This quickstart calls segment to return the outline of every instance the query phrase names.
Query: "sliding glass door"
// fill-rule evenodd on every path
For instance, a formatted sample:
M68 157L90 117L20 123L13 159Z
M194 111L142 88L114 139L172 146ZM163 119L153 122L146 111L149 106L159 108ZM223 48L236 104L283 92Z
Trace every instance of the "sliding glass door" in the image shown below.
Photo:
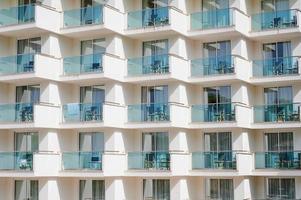
M202 3L202 22L203 28L209 28L218 27L222 27L230 24L230 20L229 1L227 0L203 0Z
M41 38L39 37L35 38L33 38L18 40L17 43L17 67L16 71L19 72L32 72L34 69L34 55L40 53L41 53Z
M153 133L143 133L142 136L142 148L144 164L144 168L148 168L148 169L152 168L157 169L163 169L167 170L170 169L170 164L169 143L169 138L168 133L155 132Z
M39 198L39 188L38 181L36 180L15 180L15 184L14 199L17 200L38 200Z
M27 121L33 121L34 119L34 107L33 109L34 104L38 104L40 101L40 85L30 85L26 86L17 86L16 89L16 96L15 115L15 120L24 122Z
M142 0L142 21L143 27L159 25L164 25L168 23L168 17L169 19L168 12L168 0Z
M102 155L104 151L104 135L103 133L95 132L87 132L83 133L79 133L79 147L80 161L82 162L82 166L80 167L87 169L102 169Z
M266 181L266 188L267 198L276 199L295 199L295 179L293 178L267 178Z
M235 168L236 164L234 158L233 160L232 143L232 139L231 132L219 132L217 133L205 133L204 138L204 145L205 149L204 154L204 158L205 168L228 168L230 169Z
M151 121L158 120L160 121L169 120L169 116L168 97L168 86L164 85L165 86L143 86L141 89L141 97L142 109L141 116L144 122L145 121Z
M102 55L105 53L106 49L105 39L103 38L99 39L97 39L81 41L81 71L86 72L97 71L101 71L103 70L102 61Z
M16 89L16 103L33 103L35 104L40 102L40 85L29 85L25 86L17 86Z
M265 110L265 121L290 121L294 119L295 117L299 118L298 114L298 110L295 110L293 103L293 91L291 85L286 87L264 88Z
M264 62L263 75L267 76L268 75L274 75L291 74L297 72L298 68L297 69L297 64L293 63L294 62L291 56L291 42L279 42L275 43L271 43L263 44L263 54Z
M233 200L234 198L234 193L233 180L231 179L207 179L206 182L206 195L208 199L213 200L217 199L220 200Z
M231 41L221 41L217 42L205 43L203 45L203 59L204 75L216 74L233 73L234 71L234 67L232 62L231 49Z
M99 23L102 15L101 12L101 8L100 6L102 2L102 0L81 0L81 25L92 24Z
M159 73L168 72L169 70L168 47L168 41L169 40L165 39L163 40L159 40L143 42L143 69L143 73Z
M80 180L79 185L79 200L105 200L105 181L103 180Z
M234 114L232 110L231 99L231 87L229 86L221 86L219 87L210 87L204 88L205 109L204 114L205 121L230 121L234 119Z
M143 182L143 200L170 200L170 182L169 180L159 179L144 179Z
M35 15L35 10L34 5L36 2L36 0L18 0L18 22L21 23L31 22L34 21Z
M294 153L294 149L293 134L292 132L281 132L279 133L265 133L265 145L266 151L265 158L266 168L299 168L300 166L300 155Z
M80 87L80 106L81 120L84 121L102 120L103 102L104 104L105 98L105 86L100 85L97 85L93 86L86 86Z
M295 20L296 20L292 14L289 10L290 8L290 4L289 0L263 0L261 1L262 19L262 28L265 29L279 27L286 27L290 26L295 25Z

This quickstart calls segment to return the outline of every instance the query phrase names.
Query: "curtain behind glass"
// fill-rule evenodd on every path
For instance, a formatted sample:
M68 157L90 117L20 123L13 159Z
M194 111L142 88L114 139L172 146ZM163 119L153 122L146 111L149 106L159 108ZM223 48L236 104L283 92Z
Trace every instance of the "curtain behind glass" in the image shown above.
M233 187L233 180L231 179L220 179L220 199L223 200L232 200L234 196L233 193L234 192Z
M218 87L204 88L205 102L205 104L209 104L226 103L231 103L231 87L229 86L220 86L222 87Z
M285 104L289 104L293 102L293 94L292 87L290 86L286 87L270 88L264 88L264 92L265 102L266 105Z
M168 86L164 86L166 85L162 86L145 86L141 87L141 103L153 104L154 103L167 103L168 101Z
M92 181L80 180L80 188L79 193L80 193L79 197L80 195L80 200L92 199Z
M262 0L261 5L262 11L265 12L270 12L278 10L288 10L289 8L289 1L287 0Z
M295 199L295 179L291 178L287 178L285 179L281 179L281 187L280 189L281 197L288 199Z
M104 134L102 133L92 132L94 133L79 133L79 151L94 152L103 152L104 150Z
M143 56L147 56L158 55L167 54L168 52L168 40L166 39L162 40L151 41L143 42Z
M229 1L227 0L203 0L202 3L202 10L205 11L219 9L224 9L229 8Z
M170 184L169 180L153 180L153 185L155 185L154 189L155 189L154 191L155 195L155 199L162 200L169 200L170 198Z
M39 192L38 187L38 181L34 180L15 180L15 200L22 200L27 199L34 200L38 200L38 196Z
M105 100L105 90L104 86L82 86L84 87L80 87L80 103L103 103Z
M28 54L41 53L41 38L39 37L35 38L26 39L18 40L17 43L17 54Z
M281 179L275 178L271 178L267 179L267 187L268 197L270 198L287 199L295 199L295 182L294 178L285 178Z
M87 55L91 54L104 53L106 48L105 39L103 38L99 39L97 39L91 40L81 41L81 55Z
M39 103L40 101L40 85L31 85L29 86L17 86L16 89L16 103Z
M16 133L14 134L15 142L15 151L30 152L37 152L39 148L39 144L38 133Z
M291 132L284 132L280 133L267 133L265 134L266 140L266 147L267 151L276 151L282 152L289 151L293 151L294 147L293 142L293 133Z
M279 187L280 189L280 180L278 179L268 179L268 195L270 198L273 197L280 197L280 192Z
M168 133L143 133L142 136L142 150L146 152L155 151L155 152L160 151L169 151L169 138Z
M209 58L216 57L220 57L228 55L231 55L231 41L217 41L219 42L204 43L203 46L203 57L206 58L211 57Z
M142 9L155 8L165 7L168 6L168 0L142 0Z
M92 200L105 200L105 182L102 180L92 180L92 192L93 196Z
M271 43L263 44L263 58L266 60L278 58L288 57L291 56L291 42L278 42L276 43Z
M205 151L211 151L215 152L220 151L218 152L225 151L232 151L232 141L231 132L220 132L218 133L206 133L204 134L205 140L204 139L205 144L204 145L205 147Z

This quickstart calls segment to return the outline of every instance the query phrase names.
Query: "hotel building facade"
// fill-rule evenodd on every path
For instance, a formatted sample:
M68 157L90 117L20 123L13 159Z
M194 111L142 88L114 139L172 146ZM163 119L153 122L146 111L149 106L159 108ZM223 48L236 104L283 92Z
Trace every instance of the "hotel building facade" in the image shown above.
M301 57L301 0L0 0L0 200L260 200L301 199L301 78L299 62Z

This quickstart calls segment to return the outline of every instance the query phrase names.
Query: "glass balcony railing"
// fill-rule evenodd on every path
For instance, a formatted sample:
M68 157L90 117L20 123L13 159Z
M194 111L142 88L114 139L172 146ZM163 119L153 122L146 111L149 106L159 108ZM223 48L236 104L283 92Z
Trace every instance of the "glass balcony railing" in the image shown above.
M128 29L137 29L150 27L157 26L161 26L168 25L169 23L169 8L167 7L161 7L159 8L147 9L129 12L128 15Z
M34 65L35 67L34 60L35 54L18 54L20 55L5 57L0 57L0 75L18 74L21 73L29 73L34 71Z
M209 152L193 152L192 155L192 169L236 169L236 152L231 151L227 151L215 152L211 151Z
M191 109L192 117L192 122L216 122L231 121L235 121L235 108L234 104L230 103L221 103L219 104L213 104L197 105L193 105Z
M197 59L191 61L191 76L207 76L214 75L233 74L235 71L234 60L232 54L227 56L213 57Z
M17 7L12 7L5 9L1 9L0 12L0 26L14 25L26 23L30 23L35 21L35 4L27 4L25 5L21 5Z
M233 25L233 9L231 8L227 8L225 9L219 9L206 11L193 13L191 15L191 29L194 30L206 29L223 28L228 27Z
M103 104L101 103L73 103L69 104L63 105L63 114L64 122L91 122L102 121L103 119Z
M287 75L295 75L299 74L299 66L298 57L281 57L279 58L270 59L262 60L257 60L253 61L253 76L256 77L280 76Z
M64 152L62 155L63 170L81 170L85 169L94 170L102 170L102 152Z
M256 152L255 155L255 168L258 169L263 169L267 168L276 169L300 169L301 167L301 152L299 151L287 151L283 152Z
M254 106L254 122L256 123L269 122L293 122L300 121L300 105L296 103L290 103L288 104L267 105L264 105Z
M128 169L135 170L133 169L144 170L150 169L163 170L170 170L170 153L168 152L129 152L128 155Z
M169 121L170 119L170 107L168 103L154 103L150 104L142 104L132 105L128 105L128 121L131 122L146 122L165 121Z
M33 103L18 103L16 104L4 104L0 105L0 123L20 122L33 122L34 118L34 112Z
M150 74L164 74L169 73L169 55L167 54L162 54L160 55L146 56L138 58L134 58L128 59L128 75L131 76L136 76Z
M85 7L83 8L70 10L64 11L64 27L68 28L71 27L81 26L88 25L103 24L103 5L94 5L96 6L89 7Z
M33 168L33 153L31 152L0 152L0 170L32 170Z
M272 29L285 28L297 27L298 24L297 19L297 14L298 10L294 10L293 9L289 10L282 10L269 12L265 12L252 15L251 19L252 21L252 30L255 31L260 31Z
M87 73L92 73L103 72L102 59L103 61L103 54L99 54L93 54L77 56L72 57L64 58L63 63L64 71L64 75L77 75Z

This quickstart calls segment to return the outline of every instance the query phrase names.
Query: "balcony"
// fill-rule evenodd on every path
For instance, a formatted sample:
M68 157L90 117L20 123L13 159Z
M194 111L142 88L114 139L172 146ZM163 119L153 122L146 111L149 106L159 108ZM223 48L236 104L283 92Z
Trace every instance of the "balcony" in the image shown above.
M301 169L301 152L299 151L290 151L284 152L286 151L282 152L256 152L255 155L255 168L258 169L289 169L293 170L297 169Z
M190 16L190 31L188 35L196 39L205 39L214 38L218 39L225 38L225 34L237 35L242 34L247 35L249 31L246 27L250 24L248 16L244 13L236 8L228 8L224 9L219 9L200 12L192 13Z
M58 33L60 25L60 13L48 7L42 4L28 4L26 5L21 5L17 7L13 7L5 8L0 10L0 34L11 37L12 36L17 36L15 37L22 36L25 30L29 34L33 34L42 33L46 31L54 32ZM45 22L46 21L49 23L45 24Z
M123 17L123 13L119 12L119 10L115 8L105 5L99 4L94 6L74 9L64 11L63 18L64 16L63 23L63 27L61 30L61 34L71 37L78 38L82 38L82 34L88 35L92 37L93 36L97 36L115 32L121 33L124 28ZM111 23L108 21L113 19L120 23Z
M288 82L295 80L299 80L299 74L300 76L299 67L299 57L293 56L289 57L283 57L271 59L261 60L254 60L253 63L253 76L251 80L252 83L261 84L263 84L275 81L280 81L280 80Z
M131 76L139 76L153 74L164 74L169 73L169 58L168 54L164 54L162 55L144 56L144 57L128 59L128 75Z
M212 129L233 128L238 128L236 127L245 128L249 128L252 120L251 115L252 117L252 108L249 106L238 102L233 103L225 103L215 104L191 105L191 111L190 120L191 118L190 128L201 129Z
M267 122L274 123L297 122L300 122L300 107L299 103L291 103L287 104L267 105L262 105L254 106L254 123L263 123Z
M61 81L73 83L83 84L87 81L99 84L100 79L105 80L116 80L121 81L124 79L126 66L125 61L121 58L117 56L105 53L99 53L97 54L93 54L77 56L67 57L63 59L63 75L59 77Z
M160 54L158 55L147 56L141 57L128 59L127 63L128 71L127 75L126 80L130 82L138 82L151 81L156 82L159 80L163 80L172 79L186 81L188 74L188 64L187 60L176 55L168 54Z
M64 152L62 155L62 164L63 170L102 170L102 152Z
M0 122L3 123L9 123L11 122L16 123L29 122L29 123L34 121L34 107L33 103L19 103L17 104L4 104L0 105Z
M163 103L143 104L127 105L127 123L124 125L128 128L138 129L155 128L169 128L174 127L183 128L187 128L189 119L189 107L185 105L179 103L171 102Z
M253 37L263 38L267 36L272 36L284 34L296 35L300 32L299 27L300 11L296 9L292 9L288 10L283 10L268 12L253 14L251 18L252 22L251 26L252 28L252 32L250 36Z
M142 10L134 11L128 13L128 29L139 29L151 27L169 25L169 8L167 7L162 7L160 8L146 9Z
M172 7L162 7L158 8L154 8L141 10L133 11L127 13L127 29L125 33L128 36L136 38L140 38L142 37L147 38L151 38L153 33L155 32L158 34L169 34L173 33L178 32L185 34L186 30L186 17L179 9Z
M64 123L68 123L87 122L101 122L103 119L103 105L100 103L73 103L69 104L63 105L63 117Z
M209 11L200 12L192 13L191 16L191 30L206 29L212 29L223 28L233 26L233 11L230 7L226 9L220 9Z
M131 170L170 170L170 153L168 152L129 152L128 155L128 169Z
M224 151L220 152L193 152L192 155L192 169L230 169L235 170L236 168L236 152L230 151L222 152Z
M226 56L222 56L202 58L191 60L191 76L189 79L190 82L197 83L201 83L205 85L214 83L215 84L219 83L220 84L224 84L238 80L249 81L250 74L246 68L250 67L250 62L240 56L236 55L228 55Z
M67 28L81 26L89 25L102 24L103 22L103 6L101 5L96 5L96 6L70 10L64 11L64 27Z
M33 153L31 152L0 152L0 170L18 170L32 171L33 169Z
M62 119L60 125L61 128L68 129L87 129L103 127L116 128L123 128L126 118L126 111L125 106L121 105L117 103L109 102L103 103L74 103L66 104L62 106Z
M103 71L102 61L103 55L101 54L91 54L89 55L83 55L79 56L71 57L64 58L63 63L64 71L64 75L68 76L69 75L77 75L89 73L102 73Z
M192 122L218 122L235 121L235 108L234 104L230 103L225 103L223 104L211 104L197 105L193 105L192 108Z
M128 105L128 121L131 122L166 122L170 120L170 107L168 103L155 103L151 104L142 104L132 105Z
M59 112L60 108L54 105L45 103L36 104L30 103L19 103L15 104L4 104L0 105L0 129L21 128L48 128L46 127L56 128L58 127L59 117ZM42 116L52 116L51 119L47 119Z
M60 65L60 61L57 59L47 55L41 54L19 54L12 56L4 57L0 57L0 80L6 82L11 83L23 81L25 83L32 79L38 80L47 79L54 80L58 80L58 74L57 70L59 69Z

